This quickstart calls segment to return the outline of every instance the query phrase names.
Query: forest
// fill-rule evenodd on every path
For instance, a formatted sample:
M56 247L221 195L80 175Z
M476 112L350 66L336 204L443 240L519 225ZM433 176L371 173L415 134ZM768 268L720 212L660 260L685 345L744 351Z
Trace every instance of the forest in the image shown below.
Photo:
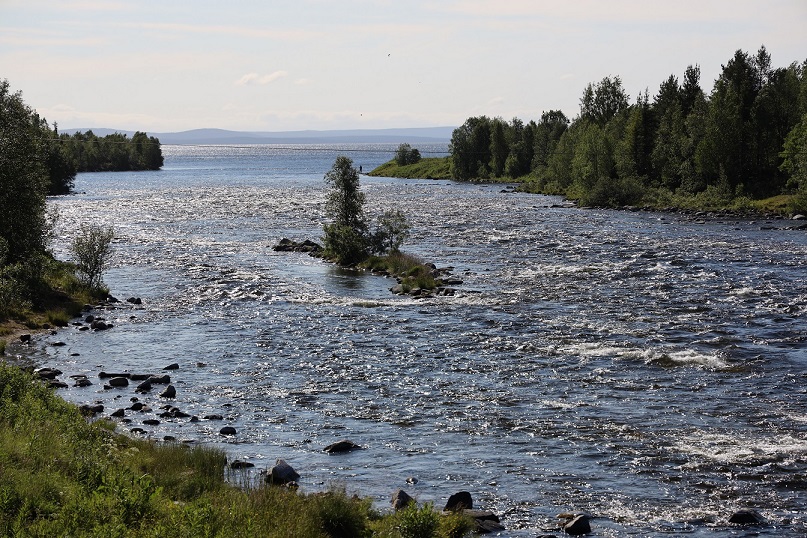
M0 78L0 322L10 316L38 309L54 297L54 289L62 287L71 270L57 263L49 254L47 248L56 216L47 209L46 196L70 193L76 172L159 169L163 163L159 140L138 131L130 140L126 135L115 134L100 138L90 132L71 135L58 133L57 127L51 125L23 101L21 92L12 92L8 81Z
M794 209L807 210L807 60L775 69L764 45L754 56L739 50L726 62L709 95L702 91L699 66L688 66L680 81L674 73L661 83L652 99L647 89L631 103L619 76L609 76L587 85L580 100L580 114L571 121L559 110L544 112L538 121L504 120L500 118L472 117L453 132L449 147L452 175L457 180L521 179L525 190L549 194L561 194L588 206L671 205L676 197L696 198L715 206L729 206L790 193Z

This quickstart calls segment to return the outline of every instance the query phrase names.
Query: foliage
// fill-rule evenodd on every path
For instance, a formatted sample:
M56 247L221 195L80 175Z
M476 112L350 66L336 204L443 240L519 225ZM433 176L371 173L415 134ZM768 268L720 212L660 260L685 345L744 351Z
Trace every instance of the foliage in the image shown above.
M11 93L7 80L0 80L0 209L0 239L2 243L3 263L16 263L35 253L43 252L46 226L45 197L48 191L49 178L43 159L44 149L43 134L38 116L23 102L21 93Z
M669 191L677 202L737 205L786 193L792 194L791 210L807 206L807 187L805 158L807 143L807 61L775 69L764 45L754 56L738 49L725 65L708 96L700 87L700 67L688 66L680 83L675 74L664 80L653 98L646 90L632 105L618 75L587 85L580 100L580 113L571 123L558 111L545 112L538 123L481 116L470 118L453 132L449 147L453 178L460 180L518 178L524 182L524 190L564 195L588 204L616 206L644 202L658 198L659 189Z
M370 510L371 500L349 496L341 489L306 495L260 483L244 490L230 486L224 481L225 454L218 449L200 446L190 448L180 444L160 443L113 434L113 426L104 420L88 422L73 405L61 400L46 386L21 369L0 363L0 536L116 536L127 537L164 536L251 536L316 538L369 537L374 529L392 527ZM445 537L461 535L437 534Z
M324 225L324 238L325 256L335 259L340 265L354 265L367 259L371 252L379 254L398 251L408 235L410 226L404 214L398 210L387 211L378 217L376 228L371 231L364 215L365 194L359 189L359 175L350 158L339 156L330 170L324 177L330 188L326 196L326 214L332 221Z
M116 133L110 134L104 137L98 137L91 130L84 133L78 132L72 135L61 134L59 141L79 172L159 170L164 165L160 142L156 137L150 137L144 132L136 132L130 140L126 134Z
M377 226L371 237L371 248L372 252L378 254L395 253L400 251L400 247L409 236L410 225L407 220L405 215L399 210L391 210L383 213L377 219Z
M446 514L442 514L436 511L432 503L428 503L420 506L413 502L409 504L404 508L377 522L374 526L375 534L381 536L396 538L461 538L472 535L476 525L472 519L457 512Z
M403 166L419 163L418 162L422 159L419 150L411 147L409 143L401 143L396 151L394 160L398 165Z
M81 224L78 235L73 240L70 246L70 250L76 262L76 267L79 273L90 288L99 288L102 284L102 276L112 252L111 247L114 236L114 229L110 226L106 226L94 224Z

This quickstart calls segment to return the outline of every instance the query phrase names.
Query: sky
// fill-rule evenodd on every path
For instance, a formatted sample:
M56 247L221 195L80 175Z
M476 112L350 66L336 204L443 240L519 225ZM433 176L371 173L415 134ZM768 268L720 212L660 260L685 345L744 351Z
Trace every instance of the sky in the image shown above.
M570 119L576 117L585 86L618 75L632 102L646 89L652 98L670 74L681 80L688 65L701 66L701 87L709 94L722 68L738 49L753 54L764 44L775 68L807 60L807 0L483 0L138 0L0 0L0 75L43 117L62 128L110 128L164 133L207 127L245 131L270 131L460 126L468 117L481 116L538 120L544 111L561 109Z

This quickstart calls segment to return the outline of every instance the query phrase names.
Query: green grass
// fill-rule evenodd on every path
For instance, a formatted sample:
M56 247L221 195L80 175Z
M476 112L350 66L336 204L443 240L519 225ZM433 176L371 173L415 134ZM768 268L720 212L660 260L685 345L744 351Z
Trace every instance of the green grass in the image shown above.
M225 481L225 454L217 449L201 446L190 448L180 444L164 444L115 434L111 423L104 421L87 422L75 406L64 401L26 371L0 362L0 536L143 537L171 537L182 536L338 538L387 537L457 538L467 535L471 523L457 516L438 517L430 505L407 512L383 516L371 509L371 500L348 496L342 488L309 495L255 481L236 487Z
M405 294L416 288L427 290L437 289L439 283L432 275L433 268L426 265L424 261L416 256L400 252L396 252L385 256L372 256L359 266L375 272L385 273L398 278Z
M409 165L399 165L393 160L383 164L371 171L368 175L382 177L390 177L410 179L451 179L451 161L449 157L440 157L438 158L423 158L417 163Z

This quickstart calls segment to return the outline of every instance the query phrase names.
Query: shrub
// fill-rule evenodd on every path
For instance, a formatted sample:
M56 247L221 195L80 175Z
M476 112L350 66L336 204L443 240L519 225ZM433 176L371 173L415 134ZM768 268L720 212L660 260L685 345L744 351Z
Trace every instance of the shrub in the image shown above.
M391 210L385 212L377 218L377 226L371 237L371 248L374 253L382 254L398 252L402 244L409 236L410 225L405 216L400 210Z
M398 165L402 166L419 163L421 156L419 150L413 148L407 143L401 143L398 148L395 155L395 160Z
M99 288L102 284L102 275L109 261L111 253L111 244L114 237L114 229L109 226L90 224L82 224L78 234L71 243L70 249L76 262L76 268L83 277L86 284L92 288Z

